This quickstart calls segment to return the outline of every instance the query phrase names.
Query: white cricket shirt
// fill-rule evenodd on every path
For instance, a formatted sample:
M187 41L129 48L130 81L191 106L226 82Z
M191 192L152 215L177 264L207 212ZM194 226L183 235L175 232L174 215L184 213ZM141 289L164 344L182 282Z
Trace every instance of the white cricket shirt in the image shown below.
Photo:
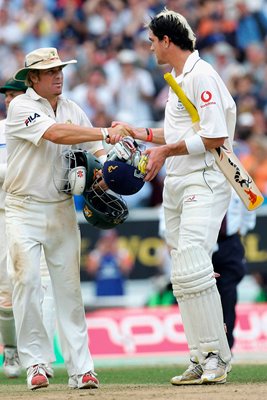
M184 66L182 74L176 77L173 69L172 74L189 99L196 107L200 117L200 126L201 130L197 133L206 138L211 138L226 137L231 146L233 140L236 121L236 106L233 99L221 78L211 65L200 58L197 49L188 58ZM164 131L165 140L167 144L174 143L190 137L196 134L192 128L192 124L190 116L172 89L170 88L167 102L165 110ZM166 174L177 175L183 175L202 169L215 163L214 157L208 152L197 155L174 156L166 159Z
M9 106L6 123L7 163L7 172L3 187L5 191L17 196L29 196L38 201L50 202L62 200L69 197L66 193L58 192L54 184L52 172L54 163L62 151L72 148L81 148L89 150L93 154L98 150L103 148L102 141L88 142L74 146L68 145L58 145L42 138L43 135L50 126L56 123L71 123L83 126L92 126L88 118L81 108L72 101L64 98L61 95L58 101L56 116L48 101L37 94L32 88L28 88L26 93L13 99Z
M0 209L4 211L5 194L4 190L2 188L3 183L5 178L6 172L7 155L6 154L6 141L4 132L5 130L5 125L6 119L0 121Z

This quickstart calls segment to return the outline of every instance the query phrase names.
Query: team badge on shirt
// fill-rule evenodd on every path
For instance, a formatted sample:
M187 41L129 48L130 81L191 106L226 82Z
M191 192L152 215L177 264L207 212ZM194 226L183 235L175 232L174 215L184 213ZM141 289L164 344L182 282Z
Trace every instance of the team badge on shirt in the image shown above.
M179 111L183 111L185 108L181 101L178 99L177 106L177 110Z

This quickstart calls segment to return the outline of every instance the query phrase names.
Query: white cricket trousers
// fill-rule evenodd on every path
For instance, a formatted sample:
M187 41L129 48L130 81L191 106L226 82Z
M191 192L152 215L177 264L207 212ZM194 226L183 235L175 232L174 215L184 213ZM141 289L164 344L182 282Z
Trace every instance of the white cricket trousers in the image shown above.
M7 250L6 235L5 214L4 210L0 208L0 306L6 307L10 308L12 304L12 286L9 278L7 272Z
M194 172L185 176L166 176L164 184L163 201L166 230L166 241L170 248L178 250L192 245L199 245L205 249L210 256L214 250L222 220L228 208L231 196L231 190L230 186L222 172L212 167L202 170Z
M63 356L69 375L81 374L94 369L93 362L88 346L88 336L80 285L80 233L72 198L60 202L48 203L34 201L31 197L19 197L8 194L6 198L6 223L7 241L12 263L10 272L13 284L13 309L15 320L19 356L23 367L27 368L35 364L48 363L54 360L54 355L48 335L43 323L41 307L41 301L40 257L42 244L51 278L59 333Z

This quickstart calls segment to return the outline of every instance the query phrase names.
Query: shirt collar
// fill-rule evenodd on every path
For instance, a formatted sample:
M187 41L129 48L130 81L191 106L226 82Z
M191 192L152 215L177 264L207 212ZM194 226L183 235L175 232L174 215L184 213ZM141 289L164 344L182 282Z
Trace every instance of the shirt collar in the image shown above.
M47 101L48 100L44 98L37 93L32 87L28 87L27 92L28 95L34 100L43 100ZM62 95L58 96L58 101L60 101L62 99Z
M42 99L42 97L36 93L32 87L28 87L27 91L27 95L29 95L33 100L37 100Z
M188 73L193 69L195 64L197 63L200 58L198 50L195 50L194 52L190 54L186 61L184 65L183 72L183 76L184 76Z

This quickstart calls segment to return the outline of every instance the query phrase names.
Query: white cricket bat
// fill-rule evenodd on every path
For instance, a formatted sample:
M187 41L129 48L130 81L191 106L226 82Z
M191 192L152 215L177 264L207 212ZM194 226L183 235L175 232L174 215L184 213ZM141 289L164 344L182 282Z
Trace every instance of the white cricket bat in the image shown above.
M254 210L260 206L263 202L264 198L262 194L251 177L232 150L223 145L215 149L210 150L214 157L217 164L248 210ZM171 73L165 73L164 78L177 96L188 112L191 118L195 132L196 131L200 130L199 123L200 119L196 108L187 97L183 90L175 80Z

